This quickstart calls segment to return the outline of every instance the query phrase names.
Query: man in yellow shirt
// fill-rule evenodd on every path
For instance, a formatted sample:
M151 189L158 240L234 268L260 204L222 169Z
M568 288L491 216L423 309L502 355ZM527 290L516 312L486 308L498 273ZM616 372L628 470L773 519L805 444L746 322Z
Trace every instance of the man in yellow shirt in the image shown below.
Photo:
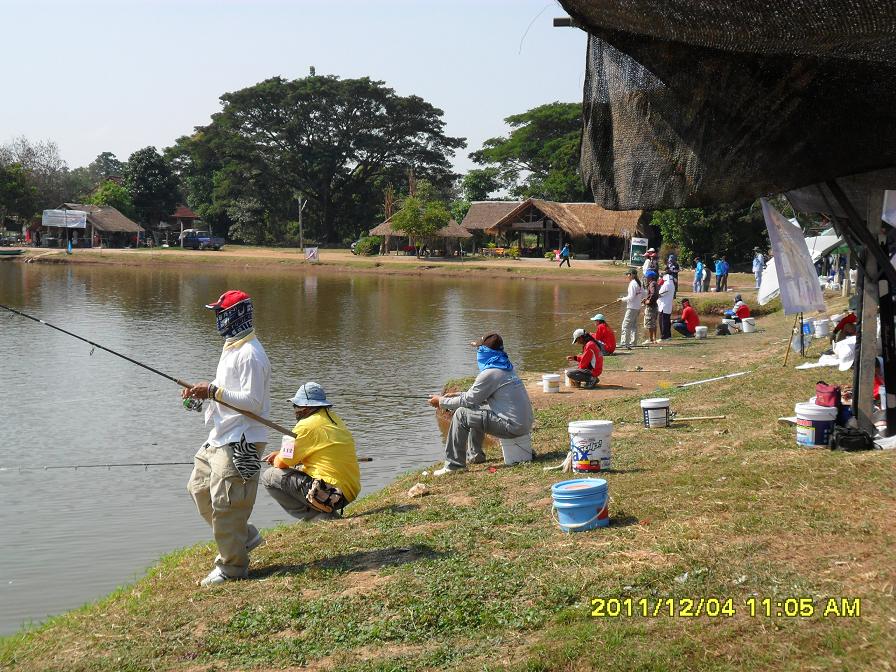
M291 401L297 422L293 430L296 437L292 446L283 446L281 450L266 455L264 459L272 466L262 473L261 482L269 493L291 516L305 521L336 516L345 506L356 498L361 488L360 475L353 437L342 420L331 409L332 405L327 399L323 388L314 381L302 385Z

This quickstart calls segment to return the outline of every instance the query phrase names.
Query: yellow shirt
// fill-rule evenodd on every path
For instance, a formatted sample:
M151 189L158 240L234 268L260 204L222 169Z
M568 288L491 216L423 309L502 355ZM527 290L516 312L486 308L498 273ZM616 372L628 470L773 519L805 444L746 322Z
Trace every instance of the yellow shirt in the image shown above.
M336 413L331 410L322 410L298 422L293 429L295 436L293 458L282 458L278 455L273 464L279 468L294 467L301 463L301 470L313 478L323 479L326 483L340 488L349 503L356 498L361 488L359 467L355 453L355 446L353 438L343 421Z

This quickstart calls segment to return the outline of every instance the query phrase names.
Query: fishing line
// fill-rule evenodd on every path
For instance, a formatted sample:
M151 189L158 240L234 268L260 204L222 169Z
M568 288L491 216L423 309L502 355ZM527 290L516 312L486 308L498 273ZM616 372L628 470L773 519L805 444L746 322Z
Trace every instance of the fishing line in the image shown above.
M112 468L134 467L179 466L190 466L195 465L193 461L186 462L176 461L170 462L149 462L115 463L79 464L67 465L23 466L0 467L0 472L23 471L42 471L60 469L71 469L76 470L80 469L101 468L111 469ZM357 457L357 462L371 462L374 460L369 457ZM259 457L263 460L267 455Z
M58 331L88 344L94 348L98 348L169 380L186 389L193 388L191 384L178 379L157 369L95 342L40 319L0 303L0 308ZM280 425L246 410L238 408L220 400L213 400L217 403L241 414L287 436L295 437L292 431Z

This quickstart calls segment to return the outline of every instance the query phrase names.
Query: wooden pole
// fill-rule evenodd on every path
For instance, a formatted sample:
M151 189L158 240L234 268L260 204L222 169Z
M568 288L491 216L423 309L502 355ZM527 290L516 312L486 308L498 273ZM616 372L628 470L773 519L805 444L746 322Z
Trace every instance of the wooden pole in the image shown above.
M791 349L792 339L795 330L799 319L799 314L796 314L790 337L788 339L785 352L785 356L782 368L786 367L789 356L789 353ZM802 334L800 331L800 337L802 341Z

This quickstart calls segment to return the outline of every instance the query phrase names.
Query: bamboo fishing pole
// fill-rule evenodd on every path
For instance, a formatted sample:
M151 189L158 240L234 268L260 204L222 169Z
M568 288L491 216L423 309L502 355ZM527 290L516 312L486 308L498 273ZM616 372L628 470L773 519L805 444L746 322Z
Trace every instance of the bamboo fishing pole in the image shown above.
M109 353L147 370L173 382L186 389L191 389L193 385L136 360L123 354L69 331L10 307L0 304L0 308L51 328ZM247 410L238 408L223 401L213 400L217 403L239 413L284 435L295 438L295 434L290 430L276 423Z

